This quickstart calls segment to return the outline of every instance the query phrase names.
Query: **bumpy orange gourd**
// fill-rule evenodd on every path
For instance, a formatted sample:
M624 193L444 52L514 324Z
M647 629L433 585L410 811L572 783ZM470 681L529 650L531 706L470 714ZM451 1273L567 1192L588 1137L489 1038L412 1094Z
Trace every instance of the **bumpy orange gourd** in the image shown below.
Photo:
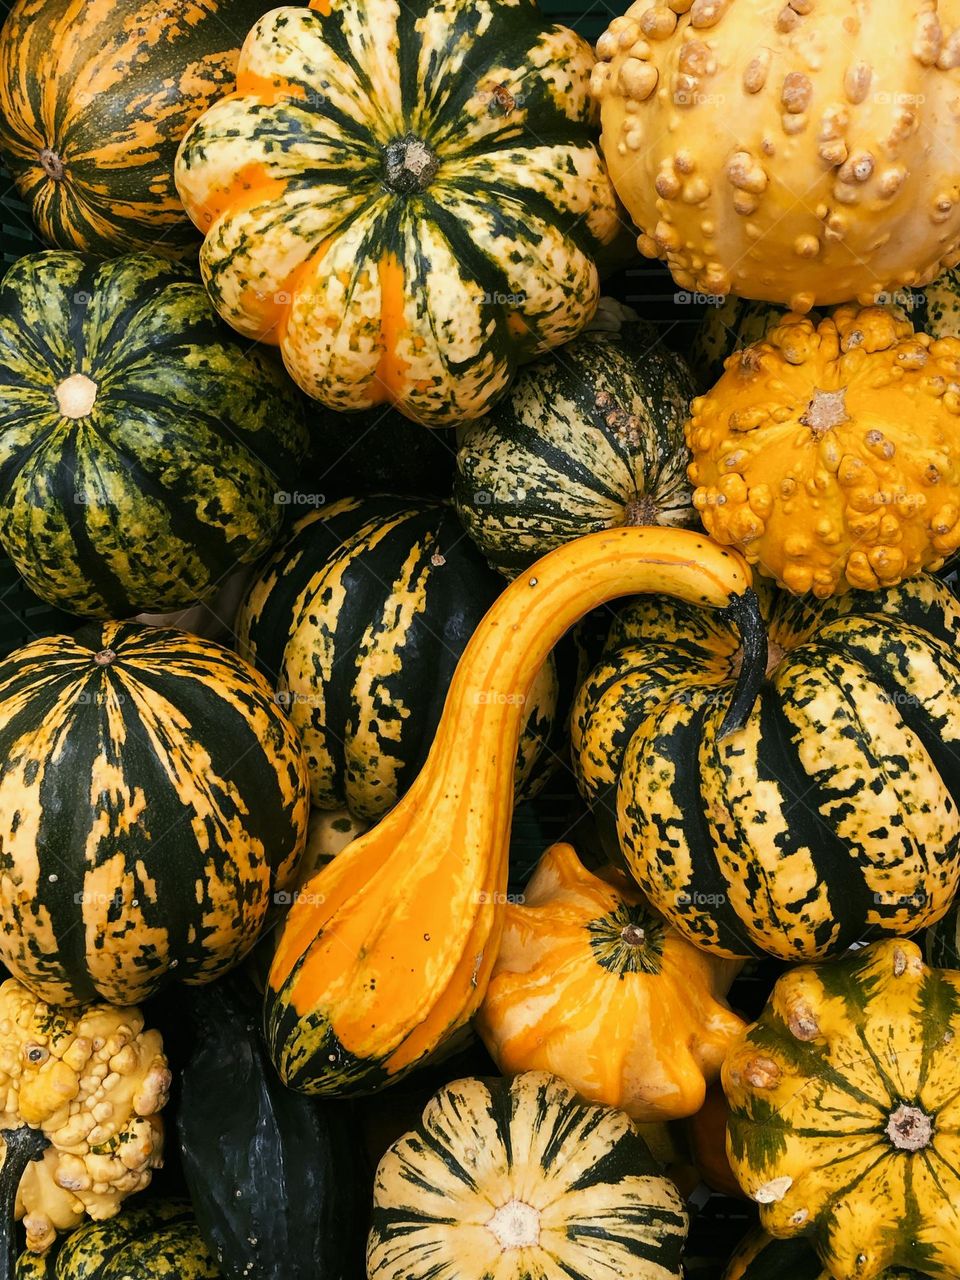
M585 1099L615 1106L644 1122L692 1115L703 1105L707 1083L718 1076L726 1051L746 1026L722 1001L741 963L709 955L690 944L615 870L598 877L584 868L570 844L557 844L545 853L519 904L508 903L499 953L476 1026L500 1070L509 1075L538 1068L565 1079Z
M694 401L686 435L694 458L688 471L704 526L717 541L741 548L749 562L791 590L824 598L852 587L869 590L892 586L924 569L936 569L960 544L960 339L933 339L885 309L844 307L815 326L810 320L791 314L763 340L730 357L715 388Z
M411 788L378 825L355 840L304 886L285 921L266 991L265 1027L274 1062L286 1084L310 1093L368 1092L414 1068L471 1018L484 995L500 940L506 891L515 757L526 699L537 672L556 642L584 613L619 595L653 590L736 612L744 639L743 673L723 721L729 733L744 722L755 696L740 693L765 660L765 642L747 567L740 556L689 530L624 526L581 538L550 553L507 587L479 625L457 666L430 755Z
M957 95L960 90L960 8L949 0L876 0L870 4L828 0L638 0L601 36L592 87L602 106L602 148L618 193L643 233L638 243L645 255L665 259L680 287L784 303L799 311L856 298L864 304L900 286L924 285L960 257L960 168L956 162Z

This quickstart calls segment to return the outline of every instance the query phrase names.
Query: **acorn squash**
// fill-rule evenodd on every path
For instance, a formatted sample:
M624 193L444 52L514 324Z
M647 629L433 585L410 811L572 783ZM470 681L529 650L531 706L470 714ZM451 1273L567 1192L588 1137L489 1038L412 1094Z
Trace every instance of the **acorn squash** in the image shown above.
M735 1251L723 1273L722 1280L833 1280L830 1272L826 1270L810 1244L802 1236L784 1240L772 1237L759 1228L747 1235ZM923 1280L919 1271L894 1268L883 1272L883 1280ZM944 1276L942 1280L956 1280L955 1276Z
M594 876L580 862L571 844L556 844L546 851L520 902L506 904L502 942L475 1025L500 1070L509 1076L527 1070L545 1070L565 1080L586 1100L616 1106L637 1120L651 1122L691 1115L703 1105L708 1082L717 1077L725 1052L746 1026L723 1000L740 966L690 946L616 871Z
M742 732L724 742L717 736L727 699L740 670L740 641L724 617L675 600L640 597L623 608L611 630L606 656L586 680L575 705L572 729L574 763L581 792L593 808L609 849L618 848L641 889L691 942L720 955L768 954L794 961L836 954L869 933L909 934L943 915L960 883L960 660L960 604L943 581L924 575L878 593L852 592L822 602L765 589L759 591L768 634L768 669L755 671L757 700Z
M678 1192L658 1167L628 1116L616 1109L584 1104L568 1085L544 1072L527 1072L510 1081L459 1080L440 1090L425 1108L420 1125L394 1143L379 1165L375 1182L372 1226L367 1251L367 1280L416 1280L455 1275L458 1280L516 1280L560 1275L584 1280L664 1280L682 1275L680 1261L688 1219Z
M955 1043L960 1027L960 973L927 968L915 943L898 939L878 942L831 963L794 968L779 979L761 1017L726 1059L721 1076L732 1112L728 1124L728 1156L741 1186L759 1205L762 1225L772 1236L807 1238L835 1280L875 1280L892 1267L910 1268L941 1280L960 1272L960 1220L955 1209L960 1190L960 1131L957 1120L959 1090Z
M505 589L474 633L458 664L427 763L401 801L372 829L350 844L305 886L284 922L266 993L265 1019L272 1058L286 1084L311 1093L367 1091L397 1079L431 1054L471 1018L483 997L499 943L508 884L509 834L513 808L513 771L525 700L535 676L556 641L581 615L616 595L644 589L665 590L705 605L736 610L746 637L743 686L755 680L754 665L761 662L755 602L743 560L691 530L624 528L590 535L557 549ZM732 689L725 711L725 727L732 732L750 709Z

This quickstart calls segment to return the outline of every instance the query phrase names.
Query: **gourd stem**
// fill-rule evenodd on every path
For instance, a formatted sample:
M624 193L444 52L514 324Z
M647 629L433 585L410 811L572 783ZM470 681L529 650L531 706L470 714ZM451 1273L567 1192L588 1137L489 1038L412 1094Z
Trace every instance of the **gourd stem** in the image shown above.
M25 1125L18 1128L3 1130L1 1135L5 1146L5 1152L0 1171L0 1280L14 1280L17 1266L18 1254L15 1221L16 1198L23 1174L30 1162L41 1158L50 1143L41 1131Z
M768 641L756 593L750 588L742 594L733 598L724 612L736 626L740 637L742 653L742 663L733 696L722 721L719 733L721 739L743 728L755 704L767 671Z

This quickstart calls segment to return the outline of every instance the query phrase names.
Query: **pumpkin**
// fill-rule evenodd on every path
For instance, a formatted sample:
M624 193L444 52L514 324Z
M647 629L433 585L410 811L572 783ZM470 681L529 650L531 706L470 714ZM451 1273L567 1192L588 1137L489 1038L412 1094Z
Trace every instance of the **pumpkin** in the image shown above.
M269 1062L262 1040L258 994L243 980L235 977L190 993L189 1011L197 1035L182 1072L177 1125L183 1168L200 1231L226 1280L354 1280L359 1271L361 1227L355 1128L342 1104L313 1102L283 1087Z
M694 402L686 436L694 458L688 470L704 525L716 541L741 548L749 562L793 591L824 597L852 587L869 590L892 585L924 568L938 569L960 545L960 396L953 388L960 373L960 338L931 339L885 310L844 307L816 326L808 319L791 315L764 340L735 356L715 388Z
M450 505L401 497L376 496L343 500L305 514L252 583L237 617L237 650L277 686L277 697L300 733L310 774L313 803L321 809L347 808L357 819L371 823L384 815L407 790L425 761L456 664L470 637L503 585L465 536ZM553 665L543 670L528 709L528 730L521 744L518 781L522 784L533 769L540 746L552 733L558 693Z
M760 594L768 637L767 675L758 667L748 695L752 709L741 732L722 741L718 732L740 663L740 640L724 617L672 599L639 598L623 608L612 626L605 657L587 679L573 709L572 742L578 786L598 818L608 847L617 846L636 881L658 909L694 944L722 956L769 954L794 962L838 953L868 933L907 934L933 922L947 910L960 880L960 754L959 603L944 582L925 575L881 593L852 592L821 602L764 589Z
M925 332L936 338L949 337L960 337L960 272L955 267L944 272L923 289L902 289L881 300L887 305L905 316L917 330Z
M637 1120L652 1122L693 1114L703 1105L708 1081L716 1078L726 1050L745 1026L723 1001L740 965L697 950L671 928L616 871L596 877L581 864L570 844L557 844L547 851L518 903L507 903L501 944L476 1026L499 1069L509 1075L532 1069L545 1070L566 1080L585 1099L618 1107Z
M175 1200L142 1202L107 1222L89 1223L72 1234L57 1252L42 1257L32 1254L21 1255L16 1271L16 1280L99 1280L222 1280L221 1274L202 1239L188 1203Z
M40 598L74 612L98 618L170 610L208 594L233 568L259 558L278 534L306 440L300 405L281 370L245 346L219 323L193 270L141 253L99 263L70 253L48 252L21 258L7 273L0 288L0 541L22 575Z
M960 1143L956 1118L958 1094L955 1039L960 1029L960 974L926 967L914 942L884 939L832 963L794 968L779 979L761 1017L729 1055L721 1073L730 1108L728 1152L733 1170L745 1191L759 1204L762 1227L776 1237L806 1236L835 1280L875 1280L889 1268L908 1267L938 1278L956 1275L960 1267L960 1226L956 1213Z
M603 152L618 194L642 232L638 244L644 255L665 260L680 288L787 304L795 311L856 298L863 304L902 286L924 285L960 259L960 187L950 150L931 146L930 139L951 136L960 74L960 29L951 0L884 4L881 21L838 0L789 4L771 0L742 4L721 0L673 0L656 4L637 1L599 39L592 88L601 105Z
M39 1253L53 1245L57 1232L74 1228L88 1215L100 1221L116 1215L124 1198L150 1184L153 1170L162 1163L163 1127L159 1113L167 1103L171 1077L159 1032L145 1029L141 1010L94 1004L76 1015L42 1002L14 979L0 984L0 1090L4 1099L0 1122L0 1277L11 1279L18 1259L13 1219L23 1219L28 1250Z
M50 1003L77 1005L101 998L118 1004L139 1002L175 977L195 984L212 981L241 960L261 932L274 893L293 881L304 845L308 813L308 779L296 732L277 706L266 683L240 658L215 643L184 633L127 623L107 623L29 642L0 663L0 839L4 889L0 899L0 958L14 975Z
M500 939L507 888L514 763L526 698L536 675L557 639L580 617L615 595L656 588L738 613L747 643L744 683L754 678L755 605L743 560L689 530L630 527L588 535L554 551L506 588L477 628L460 658L427 762L403 799L374 827L350 844L309 881L284 920L265 996L265 1024L272 1058L286 1084L306 1092L336 1094L374 1089L399 1078L441 1047L469 1021L484 996ZM740 723L746 710L736 690L728 702L727 728Z
M775 1239L762 1230L758 1229L749 1233L737 1248L724 1271L722 1280L811 1280L832 1280L830 1273L825 1269L809 1243L804 1238ZM883 1272L883 1280L922 1280L921 1272L895 1268ZM943 1280L956 1280L952 1275Z
M217 310L246 337L278 344L291 377L310 395L336 410L365 409L384 402L430 427L479 417L505 388L519 360L575 338L596 308L599 287L594 255L615 240L619 227L617 205L597 148L587 84L594 58L584 40L565 27L545 24L532 0L480 0L466 9L454 0L417 0L407 9L379 0L326 0L314 10L275 9L254 27L240 54L236 94L215 104L190 128L177 156L176 183L188 214L205 235L200 266Z
M55 247L93 252L105 256L142 249L176 258L196 251L197 238L177 196L172 173L176 149L188 126L216 99L232 89L240 44L249 27L270 7L266 0L205 0L173 11L154 0L88 0L80 6L65 0L18 0L10 7L0 38L0 152L44 239Z
M544 1072L526 1072L512 1081L458 1080L440 1090L428 1104L419 1125L394 1143L378 1166L367 1258L367 1280L487 1280L524 1280L555 1275L587 1280L661 1280L682 1275L680 1261L688 1218L675 1187L663 1176L627 1115L615 1109L584 1104L568 1085Z
M685 472L689 459L683 440L683 425L694 390L691 377L682 359L660 345L652 325L633 319L616 331L588 331L558 351L551 352L521 370L506 396L483 418L460 432L455 499L462 523L493 566L511 577L557 546L585 533L628 524L682 526L697 523Z

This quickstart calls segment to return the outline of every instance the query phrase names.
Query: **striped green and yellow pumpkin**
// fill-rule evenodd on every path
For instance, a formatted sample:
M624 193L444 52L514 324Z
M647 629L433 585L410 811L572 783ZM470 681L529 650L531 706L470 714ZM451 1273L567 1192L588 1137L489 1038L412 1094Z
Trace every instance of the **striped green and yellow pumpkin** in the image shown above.
M737 1248L727 1264L722 1280L834 1280L830 1272L824 1267L810 1243L802 1237L787 1239L777 1239L758 1229L748 1234ZM918 1271L893 1268L883 1272L883 1280L923 1280L922 1274ZM942 1280L957 1280L954 1275Z
M262 678L230 650L189 634L127 623L109 623L30 642L0 664L0 957L11 973L48 1003L71 1005L101 999L118 1004L137 1003L174 978L198 984L212 981L241 960L260 935L274 893L292 883L304 847L308 812L308 779L299 740Z
M0 288L0 541L20 572L40 598L76 613L105 618L176 609L208 593L235 567L258 559L279 533L286 508L280 500L292 487L307 440L300 401L278 364L250 349L219 322L194 271L152 255L132 254L103 263L61 251L23 257L8 271Z
M544 21L532 0L317 0L313 10L276 9L257 24L243 45L235 94L214 104L189 131L176 158L176 183L189 215L205 235L200 267L220 314L247 337L277 343L292 377L311 395L336 410L354 410L387 401L425 425L442 426L478 417L502 393L519 361L574 338L594 312L599 290L595 257L620 231L615 197L597 148L596 111L587 91L594 58L586 42L570 30Z
M173 258L196 252L197 238L177 195L172 174L176 148L190 124L216 99L233 88L240 44L252 24L271 7L269 0L196 0L174 6L155 0L15 0L0 35L0 151L45 240L55 247L109 255L143 249Z
M462 430L457 458L456 506L466 529L494 567L511 577L554 548L585 533L626 524L697 525L686 473L689 457L682 430L695 388L684 360L659 344L654 327L633 317L614 332L592 330L523 368L506 395L485 417Z
M237 617L237 649L276 686L277 696L301 734L310 773L313 804L323 809L347 808L354 817L372 823L389 811L417 777L432 743L452 675L465 646L503 585L464 533L450 505L405 497L376 496L342 500L304 515L254 580ZM530 699L527 727L520 744L516 779L521 785L531 774L543 743L554 733L558 691L555 665L545 666Z
M851 592L824 602L761 590L770 650L767 670L744 728L722 741L718 731L740 662L739 637L722 615L669 599L638 598L622 610L612 629L605 658L585 681L573 713L573 748L580 789L596 811L610 849L619 847L634 877L659 909L694 943L718 954L744 956L766 952L790 961L835 954L869 933L907 934L933 922L948 909L960 877L960 658L960 604L943 581L926 575L879 593Z
M509 1080L459 1079L440 1090L428 1104L418 1127L396 1141L380 1162L375 1181L372 1226L367 1249L367 1280L552 1280L670 1280L681 1275L681 1258L688 1218L677 1190L663 1175L628 1115L614 1108L584 1103L566 1083L544 1072L527 1072Z
M59 1248L45 1255L25 1253L19 1257L15 1280L220 1280L221 1273L201 1237L189 1202L149 1200L105 1222L90 1222L72 1233Z

